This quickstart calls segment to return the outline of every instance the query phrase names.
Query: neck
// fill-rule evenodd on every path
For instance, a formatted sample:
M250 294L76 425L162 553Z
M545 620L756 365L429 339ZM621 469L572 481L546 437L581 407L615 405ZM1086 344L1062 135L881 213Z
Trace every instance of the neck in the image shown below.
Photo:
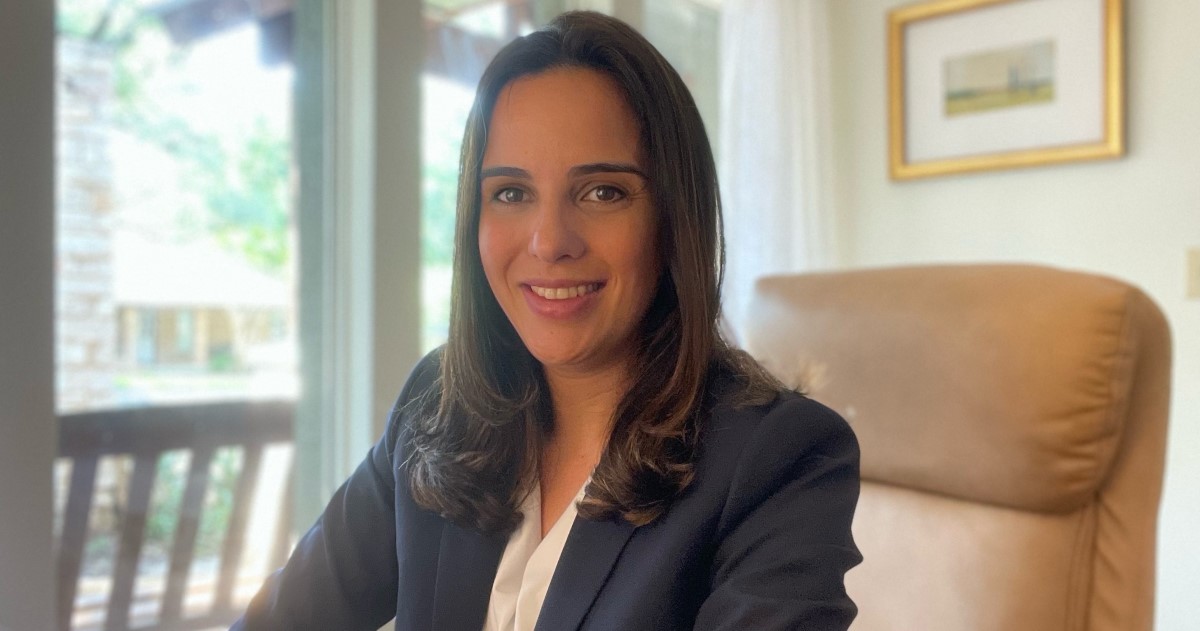
M547 367L545 373L551 396L554 414L554 431L552 440L557 443L603 445L607 440L615 411L629 387L628 369L624 362L603 370L583 372Z

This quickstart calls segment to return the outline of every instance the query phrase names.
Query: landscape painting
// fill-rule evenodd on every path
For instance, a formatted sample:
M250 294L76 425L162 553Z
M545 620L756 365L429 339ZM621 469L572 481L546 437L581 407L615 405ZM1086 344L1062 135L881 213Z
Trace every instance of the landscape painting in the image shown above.
M1055 45L1053 40L1045 40L1016 46L973 53L950 58L944 61L945 114L949 117L1000 109L1026 106L1054 101L1055 92Z

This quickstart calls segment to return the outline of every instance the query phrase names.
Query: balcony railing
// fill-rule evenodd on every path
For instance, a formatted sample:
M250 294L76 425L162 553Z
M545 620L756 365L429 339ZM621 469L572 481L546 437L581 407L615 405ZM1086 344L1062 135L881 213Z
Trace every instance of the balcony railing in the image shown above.
M59 463L70 465L58 543L58 629L100 628L117 631L133 628L160 631L177 631L225 626L235 619L244 605L235 598L240 569L249 538L248 527L258 492L265 449L269 446L292 443L293 402L240 402L157 407L72 414L60 417ZM132 459L132 472L123 482L123 505L118 507L115 560L108 575L108 598L96 605L77 599L97 489L99 462L113 456ZM157 607L145 607L146 594L134 595L158 466L165 454L184 450L191 453L170 545L165 580L149 597L158 599ZM241 466L233 486L232 507L222 528L219 560L211 590L212 606L197 614L186 606L198 532L210 484L210 467L218 451L231 448L241 450ZM283 492L273 500L279 515L274 532L267 535L269 567L280 566L290 550L291 476L290 463L285 471L272 473L283 476ZM79 621L89 619L87 608L105 608L102 628ZM157 609L157 616L145 611Z

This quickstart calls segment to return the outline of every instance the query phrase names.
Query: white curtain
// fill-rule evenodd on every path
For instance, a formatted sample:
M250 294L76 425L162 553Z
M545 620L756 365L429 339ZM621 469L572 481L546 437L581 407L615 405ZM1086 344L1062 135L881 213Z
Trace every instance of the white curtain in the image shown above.
M836 264L830 191L829 134L828 23L825 0L726 0L722 5L720 42L721 94L719 149L727 254L724 312L730 330L739 340L755 278L766 274L805 271Z

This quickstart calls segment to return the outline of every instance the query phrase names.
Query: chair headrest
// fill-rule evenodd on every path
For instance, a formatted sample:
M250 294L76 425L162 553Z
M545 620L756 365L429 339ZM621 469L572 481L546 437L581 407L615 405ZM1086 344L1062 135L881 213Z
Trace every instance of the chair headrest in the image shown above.
M1125 423L1142 325L1162 325L1160 312L1142 291L1110 278L1033 266L973 265L895 268L769 277L758 282L745 335L747 350L792 386L798 379L802 390L845 415L862 443L862 478L966 498L1033 510L1058 511L1074 509L1094 497L1109 470Z

